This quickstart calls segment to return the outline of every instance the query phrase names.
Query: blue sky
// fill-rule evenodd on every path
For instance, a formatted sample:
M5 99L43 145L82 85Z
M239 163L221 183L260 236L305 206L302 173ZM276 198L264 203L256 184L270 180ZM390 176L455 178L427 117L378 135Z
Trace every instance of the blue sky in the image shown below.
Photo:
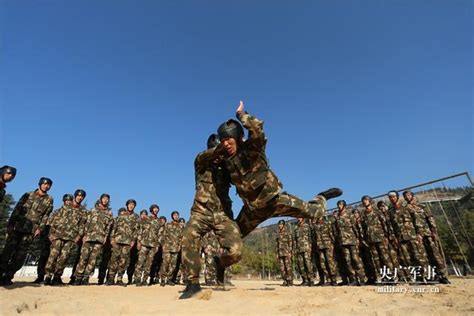
M175 209L188 218L194 195L193 162L196 154L205 148L206 139L222 121L233 117L239 100L243 100L248 112L264 120L268 140L267 153L271 166L289 192L306 199L329 187L340 186L347 201L357 200L364 194L376 195L387 191L463 171L473 172L473 13L471 1L125 1L4 1L0 2L0 127L1 163L18 167L18 177L7 187L17 200L23 192L34 190L40 176L49 176L55 181L51 192L59 206L62 195L80 188L86 189L88 205L92 205L102 192L111 193L114 212L130 197L138 201L137 211L157 202L166 217ZM239 197L232 194L237 215L241 205Z

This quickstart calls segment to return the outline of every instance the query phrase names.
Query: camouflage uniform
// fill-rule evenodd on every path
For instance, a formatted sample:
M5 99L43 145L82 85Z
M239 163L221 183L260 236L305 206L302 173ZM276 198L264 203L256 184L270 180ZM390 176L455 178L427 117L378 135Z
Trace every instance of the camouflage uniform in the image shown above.
M293 239L289 231L285 225L282 230L278 229L278 235L276 239L278 260L282 279L289 285L293 282L292 256L293 250Z
M440 277L447 277L447 269L445 263L438 246L434 241L432 235L437 235L436 224L430 209L422 206L416 203L414 198L411 203L407 203L407 208L412 214L415 223L415 227L417 234L423 237L423 241L424 249L420 246L420 256L422 256L425 262L429 262L432 266L436 267L436 273L438 273Z
M164 228L162 244L163 246L163 263L160 270L160 274L161 282L165 280L171 281L172 276L173 272L177 265L178 255L181 249L181 242L183 234L183 229L179 222L172 221L171 223L167 223Z
M159 277L159 272L161 268L161 266L163 262L163 249L162 244L164 228L166 223L163 223L159 222L158 245L157 253L155 255L151 266L150 271L151 284L155 284L155 280L160 278Z
M322 218L314 224L315 237L316 243L316 247L318 251L320 265L324 273L321 279L323 285L324 279L329 280L333 286L336 280L336 264L334 258L334 238L331 223Z
M373 266L374 266L376 275L380 278L381 272L384 266L389 269L392 273L394 272L392 263L389 258L387 244L388 246L388 241L385 237L386 228L384 227L385 223L384 219L381 213L371 205L366 207L361 216L364 238L368 244L370 251Z
M218 238L221 249L218 259L223 268L230 266L240 260L242 256L242 242L237 224L233 220L232 207L232 202L229 197L230 179L229 175L223 166L214 164L216 157L216 148L212 148L198 154L195 160L195 176L196 190L193 205L191 209L191 218L186 224L183 234L183 246L182 255L184 268L188 281L192 284L199 284L199 275L201 267L201 239L208 231L213 230Z
M53 208L53 198L47 194L40 196L37 190L32 192L26 193L22 196L16 205L11 215L7 225L8 229L8 234L0 260L0 274L5 280L10 281L14 275L22 266L26 257L28 249L33 239L35 231L38 229L42 231L44 230L49 216Z
M337 235L341 249L345 266L347 270L349 281L351 284L355 281L354 277L357 275L359 282L364 282L365 275L358 249L358 237L355 220L352 214L345 210L338 213L335 225L337 231Z
M417 233L414 224L414 219L409 209L404 205L399 202L398 204L392 205L389 212L391 216L392 221L399 244L401 269L404 271L405 276L408 280L409 276L408 269L411 267L421 267L421 273L420 277L424 275L424 267L427 265L419 250L420 245L417 240Z
M301 276L303 280L302 285L312 285L313 273L313 266L311 258L311 248L312 240L310 228L308 224L303 221L303 222L297 224L294 230L294 244L295 254L297 258L297 263L298 271Z
M54 275L56 278L60 278L62 275L67 262L68 257L73 247L81 234L86 217L86 211L83 207L79 205L75 207L71 205L63 205L58 211L51 220L50 225L50 230L51 248L50 255L47 262L45 270L47 279Z
M216 276L216 264L214 258L218 255L219 247L219 243L217 238L214 232L212 230L202 237L202 245L204 254L205 268L204 277L207 285L211 285L215 284Z
M111 236L112 254L109 266L108 284L113 284L116 274L117 276L117 284L122 284L123 276L129 264L131 247L135 243L138 226L137 219L137 214L126 212L122 212L115 220Z
M159 244L160 230L160 226L159 221L157 217L151 214L147 219L140 222L137 241L140 245L137 264L134 275L134 281L141 284L145 283L150 275L151 266L154 258L158 250Z
M113 217L109 209L99 204L89 212L87 214L87 219L81 234L83 237L83 245L82 245L79 263L76 272L76 278L84 278L86 280L93 275L97 259L101 255L102 248L110 234L113 223Z
M226 169L229 171L232 183L236 186L237 192L244 202L244 205L236 220L239 226L242 236L245 237L261 223L267 219L273 217L288 216L295 217L300 216L306 218L317 218L322 217L325 211L326 199L322 196L318 196L310 203L305 202L297 197L282 191L282 185L277 177L269 167L265 152L266 144L266 139L263 130L263 122L252 116L246 113L238 113L238 118L249 131L249 138L239 146L237 153L231 157L228 157L224 160Z
M399 268L400 265L398 257L398 246L396 237L393 225L390 216L388 212L381 209L379 209L382 219L384 223L383 225L385 237L388 241L387 249L389 258L391 262L393 268ZM398 274L400 279L403 273L398 269Z

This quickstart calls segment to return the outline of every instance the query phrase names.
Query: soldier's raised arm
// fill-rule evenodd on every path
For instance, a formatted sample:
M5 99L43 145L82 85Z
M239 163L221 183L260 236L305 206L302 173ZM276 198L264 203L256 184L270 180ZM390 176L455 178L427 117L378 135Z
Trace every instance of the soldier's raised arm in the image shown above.
M263 131L263 126L264 122L251 115L244 111L244 106L243 101L240 101L240 104L236 111L236 115L238 119L247 130L249 131L248 138L249 141L257 146L265 146L266 142L265 135Z
M24 204L25 204L29 197L29 193L25 193L20 199L17 203L13 211L12 212L8 222L7 227L8 231L11 232L11 231L15 225L19 217L23 211Z

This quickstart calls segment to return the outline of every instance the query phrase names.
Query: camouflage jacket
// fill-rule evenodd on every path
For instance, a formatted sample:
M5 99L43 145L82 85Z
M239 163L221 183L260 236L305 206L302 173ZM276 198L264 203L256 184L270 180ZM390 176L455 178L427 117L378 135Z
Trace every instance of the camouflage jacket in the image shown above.
M13 211L8 222L8 227L13 227L14 231L33 234L36 229L44 230L46 224L49 216L53 209L53 198L47 194L43 196L38 195L36 191L26 193L20 198Z
M215 234L212 230L202 237L202 246L203 252L207 255L215 255L217 254L220 247L220 245L216 235Z
M383 213L381 210L380 212L381 216L384 222L384 224L383 226L385 230L384 233L386 238L390 241L394 241L396 238L395 230L394 229L389 213Z
M249 132L248 139L242 144L240 144L237 152L234 156L228 157L224 160L226 168L229 171L232 183L236 186L236 190L246 206L252 210L262 208L268 205L268 202L280 193L282 189L282 185L277 177L270 168L268 162L265 151L266 145L266 139L263 130L263 122L252 116L246 113L240 113L238 118Z
M412 215L413 221L414 219L415 229L418 235L424 236L431 236L430 222L433 226L434 221L431 212L427 211L421 206L414 202L409 204L407 202L406 206L409 211Z
M362 220L362 226L364 238L368 243L377 243L385 241L385 233L386 229L384 227L384 221L383 217L377 209L373 208L369 210L365 208L363 209L361 218Z
M357 245L358 241L358 233L356 227L356 223L353 215L346 210L342 213L343 214L339 213L335 221L335 227L337 231L338 243L340 245L346 246L347 245Z
M138 236L137 240L142 246L151 247L155 248L159 246L160 230L160 226L158 218L154 216L149 216L146 220L140 221Z
M311 231L309 226L306 222L302 224L298 224L295 226L294 233L294 248L296 253L307 252L311 253L311 249L312 241Z
M181 244L183 233L183 227L178 223L172 222L166 224L163 232L162 241L163 252L179 252L181 249Z
M82 232L82 236L84 236L84 240L90 242L96 242L105 243L111 232L113 225L114 220L112 215L109 209L101 209L95 206L91 211L87 213L87 218Z
M401 204L397 207L392 205L389 212L391 216L392 223L397 237L399 241L408 241L416 239L416 230L414 224L414 220L408 208L405 205Z
M292 251L293 241L291 234L285 226L282 231L278 229L278 235L276 239L277 247L277 251L278 257L287 257L292 255Z
M321 220L313 225L314 229L314 235L316 243L316 246L318 250L322 250L326 249L333 248L334 238L332 229L332 225L329 221Z
M87 213L86 209L82 206L76 207L63 205L58 211L51 222L50 231L50 235L58 239L64 240L73 241L82 234L84 225L87 218Z
M134 213L130 214L126 212L117 217L114 222L113 229L111 235L111 240L113 239L118 244L127 245L131 244L131 242L136 240L136 236L138 228L138 216Z
M233 219L232 206L232 201L229 196L230 182L230 176L227 170L220 164L216 164L215 161L219 159L217 151L214 147L198 154L195 160L195 184L196 190L193 205L191 209L191 213L198 213L207 214L210 212L222 212Z

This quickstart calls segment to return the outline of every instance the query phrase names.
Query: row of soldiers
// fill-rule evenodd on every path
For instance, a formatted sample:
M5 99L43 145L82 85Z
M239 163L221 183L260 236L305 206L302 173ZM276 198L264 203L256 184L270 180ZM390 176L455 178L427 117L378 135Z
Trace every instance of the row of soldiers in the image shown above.
M313 220L308 223L301 217L297 218L297 223L292 234L283 220L278 222L277 253L284 287L293 285L292 258L294 258L303 281L301 285L312 286L317 272L320 280L317 285L335 285L338 273L342 280L341 285L361 285L366 284L408 282L419 282L423 283L437 281L444 284L448 284L446 263L443 256L435 221L430 209L418 203L411 191L403 192L404 202L400 201L398 191L390 191L387 196L391 204L389 208L384 201L379 201L376 206L368 195L361 198L361 209L349 211L345 201L340 199L337 203L337 209L331 217Z

